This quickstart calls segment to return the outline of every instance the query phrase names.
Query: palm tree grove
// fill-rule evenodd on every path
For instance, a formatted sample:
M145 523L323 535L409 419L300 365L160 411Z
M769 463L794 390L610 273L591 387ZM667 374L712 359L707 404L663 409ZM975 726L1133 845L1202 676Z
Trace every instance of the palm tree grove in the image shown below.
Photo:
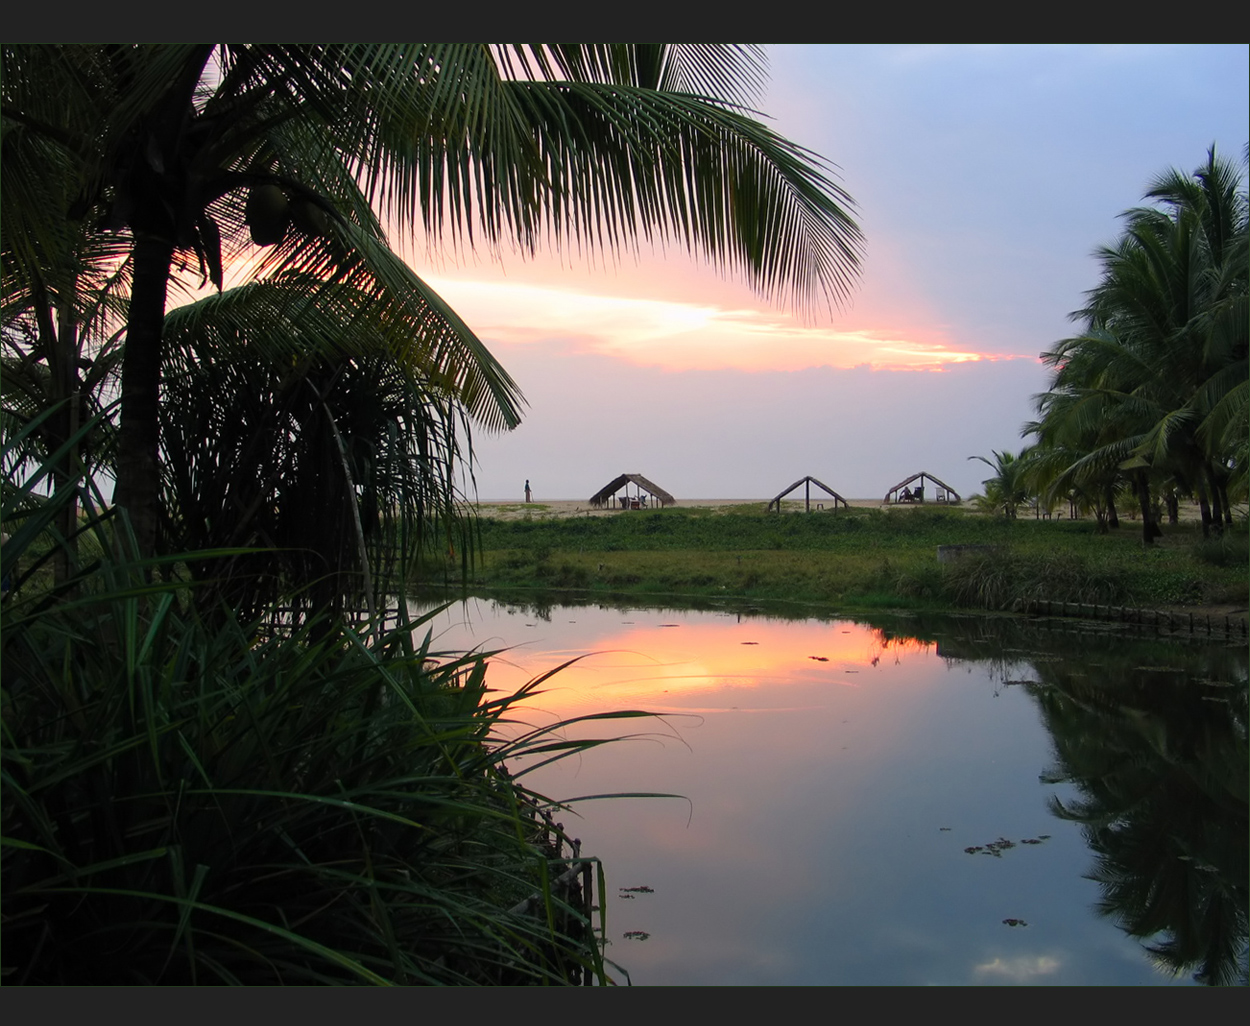
M531 727L520 707L545 678L509 695L492 690L489 655L438 652L427 622L403 601L431 566L474 568L485 537L471 510L474 437L517 427L527 404L510 373L428 282L416 254L630 253L639 243L665 243L744 280L774 304L807 313L846 305L865 254L854 202L824 159L773 131L753 109L767 74L761 47L713 44L4 45L2 73L3 443L3 983L36 985L345 984L612 984L628 978L605 946L604 867L560 822L568 808L529 785L529 769L592 749L638 711L580 717L604 735ZM1042 355L1050 374L1018 451L967 457L989 465L980 522L1070 508L1109 534L1131 515L1147 547L1196 500L1204 539L1220 545L1245 527L1233 513L1247 498L1247 165L1211 150L1193 171L1163 171L1097 258L1101 275L1066 337Z
M1121 237L1096 252L1102 279L1089 293L1087 305L1071 315L1081 330L1041 355L1052 371L1050 389L1036 399L1038 419L1026 425L1025 434L1035 440L1020 453L995 452L993 461L977 456L996 472L986 483L985 501L1011 519L1024 501L1039 501L1049 508L1066 501L1076 510L1094 514L1101 528L1118 525L1117 503L1140 514L1142 541L1149 546L1160 533L1161 510L1175 523L1180 499L1197 499L1204 538L1233 527L1233 503L1246 497L1248 381L1247 346L1247 208L1244 156L1240 166L1212 150L1190 175L1173 169L1157 177L1143 198L1153 205L1126 211Z

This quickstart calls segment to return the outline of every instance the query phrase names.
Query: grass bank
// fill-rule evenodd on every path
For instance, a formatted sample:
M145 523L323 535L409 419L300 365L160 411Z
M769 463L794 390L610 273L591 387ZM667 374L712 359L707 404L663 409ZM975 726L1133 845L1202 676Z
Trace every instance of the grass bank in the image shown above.
M1100 536L1093 521L1019 519L1012 522L959 509L851 510L805 514L767 514L760 505L715 510L682 508L583 518L480 519L476 566L466 574L457 562L427 564L422 579L477 591L533 589L607 595L719 597L793 601L865 609L886 607L1010 609L1017 602L1040 599L1168 607L1247 603L1247 535L1244 521L1223 539L1203 543L1197 524L1164 525L1164 538L1144 549L1136 523L1127 520L1119 530ZM936 558L939 546L987 546L944 564Z

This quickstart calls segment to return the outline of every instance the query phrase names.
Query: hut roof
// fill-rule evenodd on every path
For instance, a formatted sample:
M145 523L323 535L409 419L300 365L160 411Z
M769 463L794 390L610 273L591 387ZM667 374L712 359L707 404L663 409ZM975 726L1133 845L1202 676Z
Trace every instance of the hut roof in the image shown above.
M781 500L806 482L815 484L835 499L835 510L839 502L845 506L849 506L848 501L822 482L809 475L795 482L771 500L768 506L769 511L776 505L779 512Z
M606 504L620 488L632 482L659 500L664 505L674 504L675 500L673 496L640 474L631 473L620 475L591 497L589 501L592 506L600 507Z
M957 491L926 470L912 475L894 486L887 491L885 501L889 501L890 494L896 492L919 479L928 479L954 496L956 502L962 501Z

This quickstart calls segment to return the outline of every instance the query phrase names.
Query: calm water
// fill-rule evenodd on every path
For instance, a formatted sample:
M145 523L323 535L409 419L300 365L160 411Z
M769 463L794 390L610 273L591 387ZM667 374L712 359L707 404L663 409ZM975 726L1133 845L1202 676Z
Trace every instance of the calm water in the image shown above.
M1203 967L1239 980L1245 973L1247 853L1246 660L1245 648L1163 644L967 618L890 628L844 621L790 620L717 612L571 607L524 609L473 599L438 614L435 647L509 649L492 660L487 681L508 691L574 657L592 653L554 676L526 709L535 724L613 709L647 709L662 717L614 728L642 734L524 778L555 799L614 792L667 792L683 797L581 801L562 821L607 868L609 955L639 984L1190 984ZM1178 975L1156 968L1146 948L1170 945ZM613 728L599 726L568 728L571 736L599 736Z

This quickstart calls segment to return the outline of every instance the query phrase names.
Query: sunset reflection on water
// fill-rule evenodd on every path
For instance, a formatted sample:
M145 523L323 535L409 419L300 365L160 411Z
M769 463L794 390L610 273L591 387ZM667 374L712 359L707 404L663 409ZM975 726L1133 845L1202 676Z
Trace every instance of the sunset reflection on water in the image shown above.
M774 690L784 682L855 688L864 687L882 666L898 666L903 659L932 657L935 645L908 638L887 638L880 630L848 622L740 620L731 614L701 614L715 619L693 621L689 613L629 612L591 608L569 609L563 623L525 616L514 620L509 641L493 633L499 611L481 602L470 618L447 626L438 638L440 646L505 650L490 659L489 686L501 693L510 693L570 660L577 660L548 679L531 702L562 718L610 708L645 707L659 712L725 708L715 694L732 689L739 710L744 690L752 693L751 701L771 708L775 703Z
M1160 983L1134 944L1092 917L1096 888L1086 879L1088 852L1075 825L1056 821L1046 806L1055 788L1038 780L1053 758L1050 739L1025 688L1002 688L1004 667L944 657L933 644L848 621L788 620L715 612L568 607L529 611L472 599L438 614L434 646L449 651L506 649L488 662L487 686L508 694L571 659L511 716L514 731L622 708L651 711L656 718L585 721L559 728L565 738L629 737L532 772L523 760L510 764L523 783L557 800L623 793L675 796L576 801L558 817L607 868L610 955L640 984ZM1015 847L1001 858L973 858L967 849L1003 838L1038 838L1046 842ZM1006 667L1017 678L1030 672L1023 665Z

